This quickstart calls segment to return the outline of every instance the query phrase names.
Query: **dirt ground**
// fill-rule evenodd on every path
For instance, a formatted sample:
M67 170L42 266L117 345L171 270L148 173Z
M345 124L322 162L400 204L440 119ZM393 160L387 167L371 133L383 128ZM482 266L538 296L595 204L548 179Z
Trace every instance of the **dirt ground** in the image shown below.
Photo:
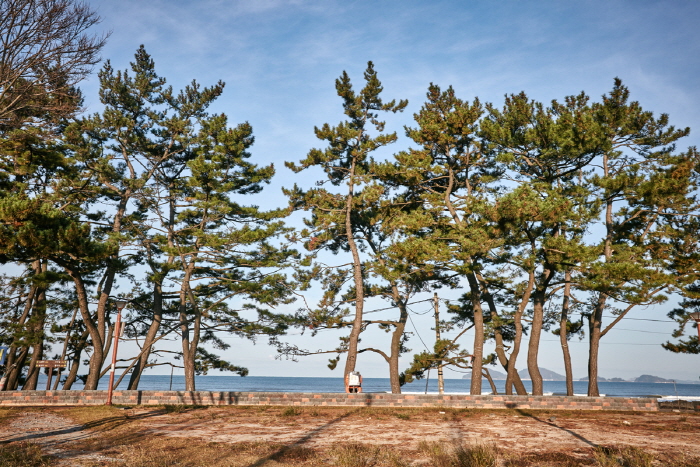
M267 443L324 450L345 443L359 443L384 446L400 451L416 453L423 442L437 442L469 444L494 444L507 453L534 455L557 452L581 459L589 458L595 446L634 446L654 454L700 456L700 414L666 412L648 413L569 412L509 410L497 411L418 409L249 407L174 407L141 408L104 408L98 413L90 412L90 408L76 409L66 408L0 409L0 443L29 442L40 445L45 452L63 459L58 465L78 465L78 461L89 460L95 465L114 460L114 450L106 449L105 445L136 443L144 438L180 438L189 443ZM111 437L109 443L95 443L94 438ZM414 455L416 465L422 464L418 456Z

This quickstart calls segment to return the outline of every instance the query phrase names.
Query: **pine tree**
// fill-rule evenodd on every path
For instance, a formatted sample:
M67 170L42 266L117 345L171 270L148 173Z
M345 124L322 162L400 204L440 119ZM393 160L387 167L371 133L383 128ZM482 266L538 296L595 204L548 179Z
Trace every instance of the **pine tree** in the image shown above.
M514 362L519 350L522 317L531 302L532 310L527 363L535 395L542 395L542 380L537 362L541 332L546 325L545 308L556 286L564 282L563 271L572 266L580 264L588 252L581 242L581 230L596 213L586 208L586 193L575 181L578 174L600 151L600 141L589 136L592 132L592 120L585 95L568 98L568 105L564 106L553 103L553 107L545 108L542 104L529 100L523 92L517 95L507 96L502 111L489 106L489 116L482 124L483 135L508 168L507 175L517 183L516 187L497 198L492 217L506 238L499 263L515 268L515 278L521 275L527 279L520 282L518 301L515 314L516 337L511 357Z
M347 352L344 374L354 371L357 359L359 337L363 326L363 310L365 299L365 275L358 237L361 238L362 216L366 196L372 196L372 188L371 154L379 148L395 142L397 138L396 133L383 133L385 123L379 120L379 112L400 112L406 107L407 101L383 102L381 95L383 88L370 61L364 74L365 85L359 93L354 92L349 75L345 71L336 82L336 91L343 101L344 114L349 118L333 127L328 124L315 128L316 137L328 143L327 149L313 149L299 164L287 163L287 167L298 173L315 166L320 167L324 172L328 181L334 186L346 186L346 194L319 187L305 191L296 185L286 192L294 209L310 210L313 216L306 221L308 229L301 234L309 239L308 248L312 250L329 249L334 252L347 251L351 254L352 262L351 274L354 286L346 299L355 303L355 313L350 334L340 349ZM329 294L326 301L333 300Z
M636 306L660 303L666 300L665 293L686 280L672 270L685 253L675 248L672 240L681 233L672 220L677 216L685 215L695 208L694 193L697 187L695 174L699 155L692 149L684 154L674 154L675 142L689 133L689 128L679 129L668 125L668 116L663 114L656 119L651 112L643 110L639 102L629 101L629 90L617 78L612 91L592 106L599 136L603 141L602 154L595 162L601 169L589 177L589 181L602 205L601 222L604 234L597 244L597 259L589 263L578 281L579 288L592 294L593 298L589 313L589 396L599 396L597 381L600 340ZM615 317L607 326L603 327L603 314L607 310Z

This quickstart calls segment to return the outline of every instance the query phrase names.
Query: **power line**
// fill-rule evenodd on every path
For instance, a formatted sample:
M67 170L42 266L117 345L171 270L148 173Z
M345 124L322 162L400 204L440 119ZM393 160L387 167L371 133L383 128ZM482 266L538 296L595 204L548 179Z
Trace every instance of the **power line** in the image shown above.
M409 319L411 322L415 332L419 339L423 344L427 352L428 351L429 353L429 349L418 332L414 322L413 322L410 312L408 315Z
M659 322L674 323L678 322L674 320L666 320L654 319L642 318L626 317L621 318L624 320L646 321L651 322ZM448 302L455 302L459 303L459 300L449 299L440 299L441 301ZM618 316L610 315L605 315L604 318L611 318L615 319Z

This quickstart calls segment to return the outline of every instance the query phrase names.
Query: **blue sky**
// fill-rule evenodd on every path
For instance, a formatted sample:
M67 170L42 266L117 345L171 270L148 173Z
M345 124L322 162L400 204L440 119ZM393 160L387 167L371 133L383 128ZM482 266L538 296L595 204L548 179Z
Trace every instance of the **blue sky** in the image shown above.
M700 2L628 0L586 1L464 1L214 0L185 1L163 0L89 0L103 20L101 28L113 31L102 56L116 68L124 69L141 43L154 58L157 70L178 90L194 79L205 86L224 80L227 89L212 110L228 114L231 124L249 120L257 138L252 152L258 164L274 163L279 171L272 186L253 202L269 208L285 204L279 188L298 181L282 162L300 160L317 144L312 127L342 120L341 102L335 94L334 81L345 69L359 86L368 60L372 60L384 85L386 99L409 99L405 113L388 118L387 129L402 133L402 126L412 124L412 114L422 106L428 85L453 86L460 98L471 100L475 97L500 105L504 94L525 91L531 98L545 102L585 91L595 100L612 88L614 78L619 76L646 110L669 114L673 125L696 130L678 146L698 145L700 125L700 29ZM600 359L601 376L633 377L643 373L682 379L698 380L700 357L672 355L657 344L668 339L673 323L628 320L618 326L634 331L613 330L604 340ZM226 354L234 363L249 367L253 375L286 376L296 375L341 376L326 369L324 357L311 357L298 363L274 361L272 350L231 339L232 347ZM549 335L540 352L541 366L563 373L556 336ZM361 356L359 368L367 376L386 376L386 365L377 358ZM586 376L585 343L572 344L575 377ZM99 111L95 76L83 84L88 112ZM636 318L665 319L664 307L637 311ZM416 319L425 341L431 335L429 320ZM314 340L313 348L334 344L334 338ZM404 137L387 154L408 147ZM415 338L410 347L419 352L421 343Z

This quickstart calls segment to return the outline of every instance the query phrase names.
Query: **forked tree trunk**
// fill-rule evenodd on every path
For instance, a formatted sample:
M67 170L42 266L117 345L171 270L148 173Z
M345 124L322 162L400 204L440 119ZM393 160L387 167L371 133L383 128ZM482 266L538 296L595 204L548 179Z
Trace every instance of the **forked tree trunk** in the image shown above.
M156 338L162 322L162 293L161 284L154 284L153 295L153 319L150 325L144 340L142 351L131 373L128 385L128 390L137 390L143 371L147 367L153 344Z
M509 375L509 369L511 366L511 361L506 354L505 349L505 341L501 332L497 325L494 329L494 337L496 344L496 354L500 364ZM526 395L527 392L521 379L516 370L513 374L511 383L506 385L505 391L507 395L512 395L514 387L518 395ZM498 312L492 297L489 293L484 293L484 298L489 307L490 316L492 321L496 322L499 318Z

